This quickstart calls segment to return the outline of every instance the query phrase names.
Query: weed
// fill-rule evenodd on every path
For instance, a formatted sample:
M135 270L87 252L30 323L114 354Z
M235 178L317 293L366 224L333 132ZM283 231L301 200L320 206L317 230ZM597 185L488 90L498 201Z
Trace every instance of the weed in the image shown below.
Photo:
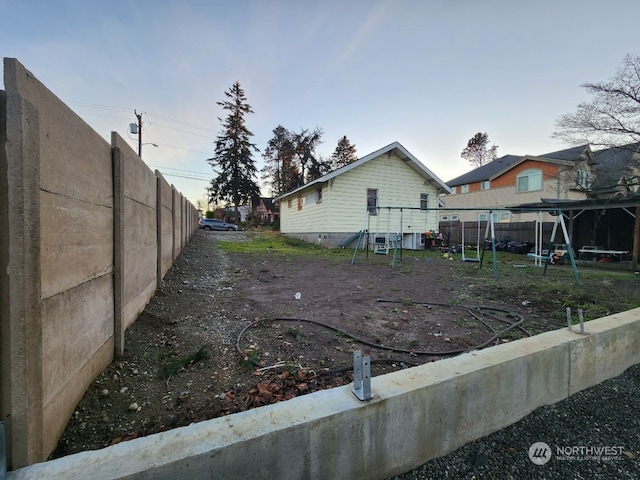
M258 353L253 350L248 352L245 352L246 356L240 363L239 367L241 372L245 373L252 370L255 366L260 364L260 359Z
M287 329L286 333L292 336L297 340L299 340L302 335L301 331L297 328L293 327L291 327Z
M210 358L210 355L205 346L203 346L196 352L188 356L176 359L162 366L160 374L162 379L167 380L175 375L183 369L190 365L202 360Z

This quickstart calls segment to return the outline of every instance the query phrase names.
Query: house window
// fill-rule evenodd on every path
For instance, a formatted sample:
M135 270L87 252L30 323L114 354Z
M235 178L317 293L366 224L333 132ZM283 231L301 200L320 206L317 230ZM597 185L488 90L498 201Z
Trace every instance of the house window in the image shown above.
M504 223L510 221L510 212L496 212L491 214L494 223L502 222ZM478 222L484 222L488 221L489 215L488 213L479 213L478 216Z
M317 204L322 203L322 188L318 188L316 192L316 202Z
M481 190L489 190L490 188L490 181L488 180L481 182Z
M579 170L578 169L577 174L576 186L583 189L589 189L591 184L590 173L591 172L583 170Z
M378 189L367 189L367 207L370 215L377 215L378 199Z
M461 192L462 193L468 193L469 191L469 185L467 184L460 186Z
M429 194L425 193L421 193L420 196L420 209L423 210L427 210L428 208L428 206Z
M290 208L292 207L292 200L290 197L287 202L287 207Z
M453 215L444 215L440 216L440 221L455 221L459 220L459 215L455 214Z
M296 198L298 198L298 210L302 210L303 206L305 202L304 196L300 195Z
M542 190L542 171L538 169L529 169L520 173L517 177L517 186L516 184L517 193L521 193Z

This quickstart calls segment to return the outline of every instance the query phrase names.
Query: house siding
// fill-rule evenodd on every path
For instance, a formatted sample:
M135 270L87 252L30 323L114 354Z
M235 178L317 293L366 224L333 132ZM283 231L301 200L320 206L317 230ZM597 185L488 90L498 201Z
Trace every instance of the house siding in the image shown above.
M420 211L420 195L426 192L429 196L429 208L436 208L438 191L398 156L384 154L365 163L322 184L322 204L305 204L298 210L298 196L305 196L317 189L317 184L285 198L281 203L281 230L283 234L305 235L308 241L315 235L319 241L332 238L343 238L355 233L367 226L367 189L378 189L378 205L382 208L379 215L371 216L369 223L369 231L396 233L400 226L400 207L404 208L402 215L402 232L406 234L411 233L419 233L437 228L438 216L436 210ZM385 207L399 207L391 210Z
M579 163L573 166L567 171L560 165L532 160L528 160L492 180L488 190L481 190L479 181L470 185L469 192L464 194L449 195L445 197L446 211L442 211L440 215L459 215L459 221L478 221L479 211L450 211L447 209L466 208L501 208L523 204L540 202L542 198L567 199L575 200L585 198L585 192L574 189L577 169L589 169L586 163ZM520 193L516 192L517 176L524 171L531 169L540 169L543 175L542 189L533 191ZM534 221L537 217L537 213L531 213L510 214L510 222Z

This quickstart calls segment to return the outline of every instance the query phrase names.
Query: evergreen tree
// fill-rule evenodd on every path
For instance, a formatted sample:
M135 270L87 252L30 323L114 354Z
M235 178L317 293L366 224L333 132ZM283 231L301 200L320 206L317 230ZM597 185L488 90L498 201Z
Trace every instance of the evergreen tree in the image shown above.
M207 160L212 167L219 170L218 176L212 180L209 189L209 194L212 201L218 200L235 207L235 219L239 222L239 205L258 201L260 196L260 188L254 180L257 170L252 154L260 150L250 140L253 135L247 128L245 122L245 116L253 112L245 97L245 93L237 80L229 90L225 92L226 100L216 103L229 113L225 119L218 118L222 125L222 132L216 137L214 157Z
M271 188L272 194L276 196L294 189L302 183L300 171L296 162L296 156L293 135L283 126L280 125L273 130L273 137L268 141L267 146L262 156L265 161L265 165L262 170L262 178Z
M489 140L487 133L481 133L479 132L470 139L466 147L461 153L461 157L467 160L475 167L479 167L494 160L497 156L497 150L498 146L494 145L488 148Z
M308 182L320 177L327 171L327 165L316 157L315 150L317 146L321 143L321 137L323 133L320 128L317 128L310 132L306 129L302 129L300 133L293 135L295 150L300 167L300 173L303 180ZM306 169L309 165L309 170Z
M346 135L339 139L339 140L336 148L330 159L331 161L332 169L340 168L354 162L358 159L356 153L356 147L352 145Z

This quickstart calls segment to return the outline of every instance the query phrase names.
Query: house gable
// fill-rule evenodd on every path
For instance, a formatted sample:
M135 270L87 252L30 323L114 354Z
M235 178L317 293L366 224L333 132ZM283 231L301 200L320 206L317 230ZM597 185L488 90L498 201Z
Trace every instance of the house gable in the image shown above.
M285 234L308 234L313 232L356 233L364 227L367 216L367 190L377 191L378 207L404 207L419 210L421 205L421 198L429 197L429 208L436 208L438 204L438 194L443 191L451 192L449 188L400 145L396 142L353 163L289 193L279 197L281 208L281 231ZM437 225L437 216L433 210L427 219L427 213L415 212L415 222L410 214L403 220L402 231L411 228L425 231L425 226L432 229ZM394 219L394 229L400 228L399 219ZM416 220L421 214L422 220ZM390 217L385 222L392 222Z
M584 198L586 190L589 186L591 165L593 164L593 156L588 146L582 146L538 156L527 155L523 156L506 155L448 182L458 195L449 196L444 200L448 208L499 208L528 202L540 201L541 198L574 199ZM460 218L465 221L477 220L478 211L460 211ZM517 217L513 218L505 216L503 221L517 221L525 219Z

